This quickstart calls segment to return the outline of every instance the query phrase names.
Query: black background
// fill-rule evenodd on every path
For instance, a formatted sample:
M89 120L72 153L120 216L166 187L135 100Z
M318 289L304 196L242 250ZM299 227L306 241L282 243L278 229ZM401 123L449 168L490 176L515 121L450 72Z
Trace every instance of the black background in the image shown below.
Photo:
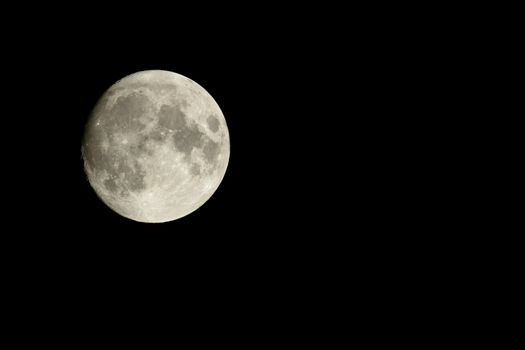
M12 92L6 102L9 106L13 134L4 140L13 151L7 154L13 171L8 174L13 181L8 192L11 203L7 219L21 234L9 236L23 246L28 243L45 260L51 255L63 256L61 263L70 259L100 268L112 261L127 261L131 264L151 259L185 259L210 266L233 259L238 269L249 268L248 260L261 266L278 265L280 259L302 260L298 256L317 256L343 237L344 227L338 227L337 221L358 205L342 193L362 191L352 185L356 169L353 164L361 157L354 147L363 150L355 138L360 132L347 124L359 124L356 94L364 88L358 80L352 81L362 74L365 57L355 57L359 39L342 40L339 23L310 25L309 18L297 17L302 24L288 21L291 15L277 14L273 17L240 17L229 23L225 18L199 19L198 23L152 18L137 26L123 14L114 23L111 17L64 16L55 23L41 23L10 38L6 72ZM231 141L230 163L223 182L211 199L197 211L179 220L163 224L143 224L118 216L102 203L91 188L84 173L80 150L84 124L97 100L111 84L130 73L149 69L162 69L177 72L198 82L215 98L227 120Z
M257 341L281 335L310 342L318 335L324 348L332 333L347 334L349 330L373 330L370 339L378 339L377 324L400 334L419 334L429 316L442 315L448 324L465 320L455 315L479 293L462 290L483 260L469 256L480 239L471 222L486 222L469 213L469 198L481 198L484 186L473 185L478 175L464 172L479 145L464 137L474 133L468 116L472 105L486 105L468 95L470 87L484 80L483 68L475 65L481 55L465 55L479 28L468 23L472 10L422 8L371 3L367 9L342 4L254 5L195 4L197 9L143 3L122 5L43 4L25 5L21 12L6 10L1 21L2 145L2 227L0 238L4 299L15 311L8 322L13 328L33 322L45 337L68 334L76 339L87 339L150 322L160 336L187 329L200 332L203 319L217 331L212 340L245 336ZM84 174L80 150L84 124L96 101L112 83L129 74L145 69L165 69L185 75L202 85L217 101L228 123L231 145L230 163L221 186L205 205L184 218L165 224L141 224L115 214L96 197ZM406 327L400 320L404 317L416 320Z
M362 132L346 125L358 123L355 93L364 89L360 82L349 83L345 69L352 67L354 79L361 74L363 57L346 62L346 51L357 43L340 41L340 36L327 33L319 24L299 26L280 13L273 17L217 17L213 20L188 16L187 20L151 17L137 26L135 17L86 17L63 16L57 23L39 22L8 38L4 82L8 89L5 144L6 154L6 208L2 238L7 275L13 282L12 294L24 300L24 306L46 316L64 306L63 317L74 318L80 314L104 324L108 312L131 317L152 309L192 308L216 315L213 322L222 323L220 315L248 318L255 312L276 312L283 302L291 314L300 311L306 292L333 284L345 284L338 273L348 255L345 240L359 240L360 234L347 235L358 227L356 209L362 205L355 195L362 190L355 174L360 153L365 147L354 138ZM109 86L126 75L151 68L174 71L195 80L211 94L224 112L230 133L231 153L227 172L215 195L198 210L176 221L160 224L143 224L119 216L98 199L84 174L80 148L84 125L95 103ZM200 317L198 312L192 312L189 319ZM308 314L312 307L299 312Z
M434 230L448 211L426 205L442 182L428 181L426 175L440 170L425 163L433 151L422 146L433 136L433 125L421 117L440 113L425 82L442 73L427 58L436 56L436 49L421 44L432 40L432 33L414 31L419 26L384 20L374 10L367 15L359 11L306 8L233 11L224 16L210 11L208 16L180 9L175 16L143 8L131 15L124 12L82 15L83 10L35 21L12 36L6 27L4 85L7 89L4 140L5 204L3 245L12 274L36 288L61 286L77 299L87 295L125 307L126 291L165 294L182 293L187 299L200 298L199 304L216 309L246 303L261 310L285 304L304 314L308 293L341 293L348 279L373 282L378 274L388 279L431 252L436 239L411 233ZM175 71L196 81L214 97L224 113L230 133L231 151L227 173L215 194L201 208L181 219L163 224L143 224L121 217L99 200L84 175L80 149L84 124L95 103L109 86L127 74L150 69ZM95 300L83 306L97 308Z
M414 43L405 44L407 33L389 31L389 21L377 26L378 18L360 17L358 13L306 8L278 11L260 10L239 17L233 12L226 16L179 16L143 14L130 16L124 12L114 16L100 14L82 16L79 9L74 15L62 16L54 23L38 21L29 29L7 37L6 72L10 94L6 100L10 113L6 119L12 133L5 138L11 171L6 171L11 179L8 194L11 202L7 219L22 233L9 238L27 240L41 249L96 263L88 254L97 253L102 261L123 260L131 263L151 259L191 258L211 266L231 257L240 269L251 267L247 261L276 268L290 260L306 265L346 256L340 250L350 246L367 248L377 239L367 233L395 225L412 212L400 210L405 203L401 181L416 181L417 173L405 173L405 151L411 146L404 137L412 128L409 115L418 109L419 104L403 105L407 96L414 102L421 84L408 73L407 65L422 64L412 55L406 55ZM224 180L212 198L198 210L179 220L163 224L143 224L118 216L102 203L88 184L82 165L80 147L84 124L97 100L111 84L130 73L149 69L170 70L189 77L200 84L215 98L227 119L231 142L230 162ZM394 241L390 235L382 235L379 242L386 247ZM423 50L417 50L418 58L429 54Z

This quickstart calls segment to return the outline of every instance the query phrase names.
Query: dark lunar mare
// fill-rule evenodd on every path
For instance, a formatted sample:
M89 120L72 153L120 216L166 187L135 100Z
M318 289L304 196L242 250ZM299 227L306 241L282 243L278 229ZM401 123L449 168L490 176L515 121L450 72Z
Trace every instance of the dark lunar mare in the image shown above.
M185 154L187 160L191 154L191 153L194 148L199 148L203 146L203 141L206 136L198 129L197 125L189 123L185 114L178 105L162 105L158 114L158 123L159 127L166 129L170 131L174 131L173 140L174 145L177 150Z
M208 126L213 133L217 132L219 128L219 121L217 117L213 115L209 115L211 116L208 116L207 121Z
M202 148L206 159L215 168L217 159L220 152L220 144L211 139L203 132L199 128L196 123L192 122L181 109L179 105L164 105L160 108L159 115L159 127L174 131L172 138L174 146L178 151L184 154L185 161L191 161L191 154L193 150ZM214 129L218 130L219 124L218 119L214 116L209 116L207 121L212 131ZM196 171L195 163L191 171L195 175L200 174L200 169ZM185 105L185 102L180 105Z

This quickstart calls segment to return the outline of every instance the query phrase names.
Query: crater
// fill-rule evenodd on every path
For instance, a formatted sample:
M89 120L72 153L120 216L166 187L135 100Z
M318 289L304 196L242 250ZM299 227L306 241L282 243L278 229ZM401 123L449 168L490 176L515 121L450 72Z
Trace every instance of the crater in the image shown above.
M210 130L215 133L216 132L218 131L219 127L219 121L217 117L213 115L210 115L207 119L207 123Z

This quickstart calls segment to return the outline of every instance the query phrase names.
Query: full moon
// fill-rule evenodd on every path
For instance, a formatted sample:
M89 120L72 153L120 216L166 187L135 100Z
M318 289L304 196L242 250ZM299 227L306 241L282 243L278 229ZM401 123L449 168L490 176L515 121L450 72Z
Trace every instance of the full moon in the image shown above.
M118 81L105 92L95 106L87 122L82 143L82 154L88 181L100 199L115 212L125 217L139 222L158 223L176 220L196 210L210 198L219 186L226 172L230 151L229 134L225 119L217 103L205 89L192 80L174 72L158 70L152 70L134 73Z

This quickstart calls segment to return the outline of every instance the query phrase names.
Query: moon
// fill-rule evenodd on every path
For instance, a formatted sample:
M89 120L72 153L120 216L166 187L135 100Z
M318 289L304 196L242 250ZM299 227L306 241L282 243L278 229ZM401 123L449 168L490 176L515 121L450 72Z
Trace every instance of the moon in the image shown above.
M154 223L173 221L191 213L203 205L219 187L228 166L230 151L229 133L223 113L211 95L202 87L190 79L174 72L159 70L149 70L128 75L111 86L97 102L86 124L81 148L85 171L90 184L100 199L115 212L125 217L139 222Z

